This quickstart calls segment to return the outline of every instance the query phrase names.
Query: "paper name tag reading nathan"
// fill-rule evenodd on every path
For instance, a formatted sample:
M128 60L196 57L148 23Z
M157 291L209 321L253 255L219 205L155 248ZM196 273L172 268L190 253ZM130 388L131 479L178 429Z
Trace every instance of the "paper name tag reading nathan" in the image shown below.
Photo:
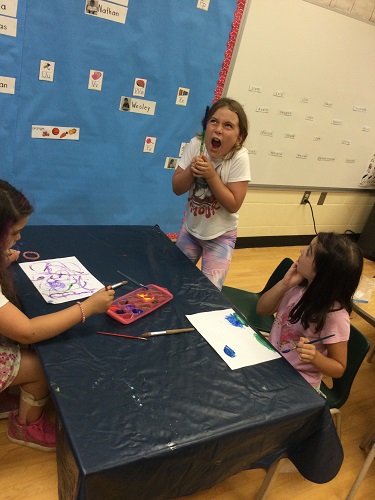
M120 23L125 24L128 8L127 9L128 0L117 0L117 3L108 2L101 0L87 0L85 8L85 14L101 18ZM124 5L125 6L116 5L116 3Z
M15 84L16 80L15 78L0 76L0 93L14 94L15 92Z

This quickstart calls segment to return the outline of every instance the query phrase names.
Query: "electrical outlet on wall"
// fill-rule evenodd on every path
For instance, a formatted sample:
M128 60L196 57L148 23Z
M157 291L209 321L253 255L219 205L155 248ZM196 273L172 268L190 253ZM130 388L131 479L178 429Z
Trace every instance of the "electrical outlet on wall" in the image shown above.
M306 204L309 199L311 192L312 191L305 191L301 201L301 204Z

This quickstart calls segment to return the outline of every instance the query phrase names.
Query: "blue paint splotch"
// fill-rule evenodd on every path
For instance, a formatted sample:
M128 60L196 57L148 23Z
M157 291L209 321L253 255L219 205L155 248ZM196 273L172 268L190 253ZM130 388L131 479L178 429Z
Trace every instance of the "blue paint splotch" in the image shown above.
M229 356L229 357L234 358L236 355L235 351L227 345L224 348L224 353Z
M243 328L243 327L247 326L243 319L236 313L231 313L224 318L232 325L239 328Z

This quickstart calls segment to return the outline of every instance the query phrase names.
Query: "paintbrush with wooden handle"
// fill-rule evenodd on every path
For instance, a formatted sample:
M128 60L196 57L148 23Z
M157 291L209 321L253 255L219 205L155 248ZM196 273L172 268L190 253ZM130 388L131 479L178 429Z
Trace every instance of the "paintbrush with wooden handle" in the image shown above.
M182 328L180 329L173 329L160 331L148 332L144 333L139 337L146 338L152 337L154 336L165 335L181 333L186 332L194 331L196 329L194 328Z

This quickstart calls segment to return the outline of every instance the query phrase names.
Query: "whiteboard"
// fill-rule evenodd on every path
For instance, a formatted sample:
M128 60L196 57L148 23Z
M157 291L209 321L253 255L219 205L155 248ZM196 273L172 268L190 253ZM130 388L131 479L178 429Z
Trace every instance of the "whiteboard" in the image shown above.
M339 189L374 189L374 185L360 185L375 153L375 26L301 0L252 0L247 2L223 94L237 100L243 105L250 121L250 132L245 144L249 151L253 185Z

